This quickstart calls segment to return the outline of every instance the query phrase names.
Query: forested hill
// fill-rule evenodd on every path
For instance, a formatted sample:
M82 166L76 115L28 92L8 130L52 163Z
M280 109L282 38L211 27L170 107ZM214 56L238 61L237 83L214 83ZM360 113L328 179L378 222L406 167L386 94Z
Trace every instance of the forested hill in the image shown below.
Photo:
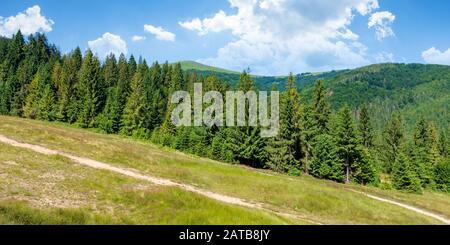
M314 87L314 82L318 79L323 79L325 87L329 90L329 97L332 107L336 110L347 104L356 110L363 104L368 104L374 114L376 128L381 129L393 111L400 110L404 116L408 127L410 130L421 116L431 121L435 122L437 127L441 128L450 125L450 119L449 115L450 109L450 66L438 65L408 64L377 64L351 70L345 70L320 73L305 73L296 75L297 85L303 98L311 99ZM280 89L284 88L288 77L252 76L260 90L269 90L274 82ZM227 72L221 72L217 69L211 70L198 70L191 67L185 71L206 75L213 74L232 85L239 81L239 74Z
M228 70L221 68L214 67L205 65L197 62L191 61L181 61L180 63L183 70L187 73L193 73L204 76L214 75L218 77L218 78L232 87L236 85L240 78L241 70L240 72ZM273 83L277 85L278 89L284 90L287 82L288 77L286 73L286 76L267 76L253 75L251 76L260 90L271 90ZM296 75L297 86L300 88L313 84L318 79L323 79L336 76L341 73L348 70L343 70L341 71L334 71L318 73L304 73Z

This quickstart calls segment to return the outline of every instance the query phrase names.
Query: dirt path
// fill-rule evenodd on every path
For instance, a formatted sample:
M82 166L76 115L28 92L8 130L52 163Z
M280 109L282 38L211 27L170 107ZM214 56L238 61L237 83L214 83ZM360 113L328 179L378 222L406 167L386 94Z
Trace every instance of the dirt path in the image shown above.
M47 155L60 155L70 159L75 162L92 168L111 171L117 173L137 179L148 181L154 184L163 186L176 187L205 196L212 199L228 204L237 205L249 208L262 210L268 212L291 218L301 219L314 224L322 224L320 223L297 214L288 213L277 211L264 207L262 203L257 203L249 202L243 199L220 194L198 188L191 185L183 184L171 181L172 180L141 174L136 170L117 167L113 166L110 164L105 163L86 158L76 156L59 151L46 148L41 146L25 143L18 142L2 135L0 135L0 142L13 146L32 150L39 153Z
M396 205L401 207L415 212L423 215L431 217L442 222L446 224L450 224L450 220L440 215L430 212L426 210L422 209L409 205L399 202L388 199L383 198L355 190L347 189L347 190L364 195L364 196L380 201L391 204Z

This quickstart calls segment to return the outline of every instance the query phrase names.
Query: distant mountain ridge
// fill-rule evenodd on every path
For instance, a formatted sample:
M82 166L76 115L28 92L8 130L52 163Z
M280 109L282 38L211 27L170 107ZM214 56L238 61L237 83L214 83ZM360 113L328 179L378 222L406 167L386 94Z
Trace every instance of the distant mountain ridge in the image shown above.
M304 73L296 75L297 85L303 99L311 99L314 84L317 79L323 79L325 85L330 93L329 99L334 110L346 104L350 105L355 111L363 104L368 104L375 119L375 127L380 130L393 111L400 111L405 118L408 129L412 129L413 125L421 116L433 122L440 128L449 127L450 123L450 66L440 65L410 64L387 63L383 64L376 64L354 69L316 73ZM239 73L231 71L222 72L223 69L202 65L196 65L203 69L197 69L193 66L183 66L191 69L183 69L187 72L195 72L200 75L215 75L232 86L239 80ZM259 90L270 90L273 83L277 84L279 89L283 90L288 77L272 76L252 76Z

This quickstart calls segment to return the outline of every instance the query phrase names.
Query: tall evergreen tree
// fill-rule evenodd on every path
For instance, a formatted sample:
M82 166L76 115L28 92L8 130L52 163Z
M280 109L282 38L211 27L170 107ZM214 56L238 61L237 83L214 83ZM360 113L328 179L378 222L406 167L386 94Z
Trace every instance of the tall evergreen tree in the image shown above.
M389 173L391 172L393 164L395 163L397 155L403 142L404 138L404 132L403 119L399 113L394 113L391 118L386 127L383 134L383 147L381 155L385 157L385 170Z
M450 157L450 141L448 136L444 129L443 128L440 132L439 137L439 147L438 145L439 153L440 153L442 157L447 158L445 157Z
M309 168L309 173L318 178L328 179L339 182L343 182L345 179L345 164L339 156L338 152L338 148L333 137L327 134L323 134L317 137L317 142L314 148L314 157Z
M119 131L121 124L122 111L123 107L120 93L124 93L122 86L118 83L119 77L119 73L117 67L115 56L112 54L108 56L103 69L103 74L105 81L105 85L108 87L107 92L107 97L105 106L102 113L99 117L99 127L108 133L116 133Z
M448 159L447 159L442 161L434 167L434 181L436 184L436 188L439 190L444 191L450 193L450 160Z
M358 146L360 143L357 130L350 110L348 106L344 106L340 111L338 116L338 120L335 135L336 133L336 138L338 150L340 156L344 163L345 169L345 182L349 183L353 169L355 168L355 163L358 157Z
M28 94L25 100L25 103L23 109L23 116L33 119L37 118L44 119L41 115L40 111L41 107L40 103L43 96L50 96L51 92L49 90L45 91L47 87L51 87L51 77L49 69L49 65L42 65L39 69L31 83L27 86ZM54 101L51 102L53 105Z
M63 63L60 81L57 90L57 94L59 99L57 107L57 116L58 120L62 121L66 121L71 123L75 122L81 109L80 103L82 95L80 88L80 84L78 84L79 77L78 74L80 67L81 69L82 57L81 51L78 47L63 59Z
M118 76L117 61L114 54L111 54L106 57L106 60L102 70L103 70L103 77L105 86L109 88L110 87L114 87L117 85L118 81Z
M328 125L329 118L331 111L330 106L326 98L327 96L326 91L323 85L323 81L319 79L316 83L314 93L314 97L313 106L314 118L317 126L317 130L320 132L317 135L328 132Z
M20 30L14 35L13 34L12 40L8 48L7 58L9 62L10 67L12 70L16 70L21 62L24 58L25 53L25 43L24 38Z
M411 155L415 169L416 173L419 177L423 187L431 187L434 185L433 178L433 166L439 162L437 136L434 128L422 117L418 122L415 129L413 137L414 139L414 146Z
M96 118L102 110L103 108L105 97L105 89L103 80L101 74L101 70L100 63L97 57L93 55L92 51L88 50L85 56L80 70L79 77L79 87L78 87L81 97L80 104L83 106L78 116L77 121L81 127L94 127L96 124Z
M55 107L55 103L54 105L55 100L55 96L52 85L51 84L47 84L42 92L41 98L39 101L38 118L42 120L51 121L52 121L56 118Z
M409 159L404 153L400 152L397 157L392 171L392 179L394 189L409 191L410 192L421 192L421 187L419 179L418 179Z
M302 156L302 149L301 123L301 108L299 95L296 86L295 76L291 73L288 78L285 91L282 95L281 99L280 118L280 135L270 140L269 139L267 151L269 152L269 161L268 165L274 168L278 171L290 171L294 170L298 171L300 168L299 164Z
M371 147L373 144L373 133L372 120L369 114L367 106L364 104L361 109L360 113L359 122L359 131L361 136L362 144L367 148Z
M140 64L131 84L131 92L128 100L125 106L122 118L122 124L121 133L128 135L133 135L137 137L148 137L150 132L148 131L149 125L149 104L147 100L147 96L144 85L145 81L144 80L148 71L148 68L145 63L144 64Z

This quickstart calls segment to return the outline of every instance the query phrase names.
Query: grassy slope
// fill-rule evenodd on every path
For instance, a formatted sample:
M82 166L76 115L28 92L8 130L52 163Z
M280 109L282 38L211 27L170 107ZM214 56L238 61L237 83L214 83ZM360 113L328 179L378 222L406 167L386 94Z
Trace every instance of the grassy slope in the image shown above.
M198 195L174 188L156 186L143 181L136 180L105 171L91 169L74 163L60 156L49 156L38 154L34 152L13 147L0 143L0 210L0 224L148 224L284 224L297 223L301 221L283 219L271 214L223 204Z
M191 70L202 71L206 71L218 73L233 74L239 74L239 72L228 70L222 68L214 67L202 64L197 62L191 61L181 61L178 63L180 63L183 70L187 71Z
M163 149L148 143L113 135L104 135L53 123L41 122L9 117L0 117L0 133L17 140L46 146L55 149L62 149L66 152L107 162L118 166L131 167L152 175L164 177L213 191L242 198L253 201L266 203L267 208L290 212L294 211L310 219L323 223L406 224L429 223L436 223L437 221L398 207L367 198L359 194L348 191L345 188L362 188L355 186L347 186L327 181L318 180L307 176L301 177L290 177L267 171L258 171L240 166L235 166L187 155L168 149ZM427 193L423 196L384 191L372 188L365 188L369 192L373 192L414 204L419 207L425 207L450 217L450 195Z

